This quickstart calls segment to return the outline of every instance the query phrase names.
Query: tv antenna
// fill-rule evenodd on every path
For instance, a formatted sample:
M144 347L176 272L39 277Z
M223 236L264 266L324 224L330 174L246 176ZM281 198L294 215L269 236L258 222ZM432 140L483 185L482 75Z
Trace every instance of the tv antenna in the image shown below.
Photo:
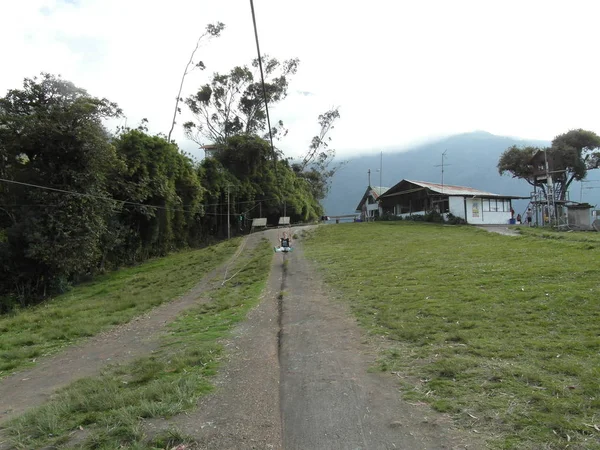
M447 148L442 154L442 162L440 165L436 165L433 167L441 167L441 178L442 194L444 191L444 168L451 165L452 164L445 164L445 160L447 151Z

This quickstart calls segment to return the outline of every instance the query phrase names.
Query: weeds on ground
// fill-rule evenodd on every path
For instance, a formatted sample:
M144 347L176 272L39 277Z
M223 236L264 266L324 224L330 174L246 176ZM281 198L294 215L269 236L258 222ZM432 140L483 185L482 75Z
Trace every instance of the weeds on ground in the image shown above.
M493 447L509 449L600 449L600 278L597 274L600 257L600 247L573 239L541 239L536 236L509 237L467 227L454 227L396 222L365 224L351 224L320 227L306 243L307 255L316 261L326 279L350 304L362 325L375 334L385 336L391 345L379 362L380 370L397 372L404 377L402 386L406 400L429 402L435 410L452 414L466 426L489 433Z
M223 350L219 340L227 335L234 325L244 319L248 310L257 303L268 277L272 255L272 246L264 241L250 256L240 260L233 269L240 272L222 287L210 292L211 301L186 311L169 326L169 332L160 351L150 357L142 358L131 364L108 368L101 376L77 381L61 391L48 403L10 422L6 428L18 448L40 448L46 445L64 445L68 448L101 450L164 448L165 442L172 446L186 441L185 436L172 432L165 436L158 436L148 441L142 430L141 419L156 417L169 417L194 407L199 397L212 389L210 378L216 373ZM89 435L78 444L69 447L70 435L86 429Z
M180 252L160 259L156 259L134 267L124 269L99 277L92 282L77 286L67 293L41 305L0 317L0 377L34 362L39 357L53 353L79 339L92 336L109 327L124 323L152 308L181 295L198 283L200 279L230 256L239 244L239 238L198 250Z

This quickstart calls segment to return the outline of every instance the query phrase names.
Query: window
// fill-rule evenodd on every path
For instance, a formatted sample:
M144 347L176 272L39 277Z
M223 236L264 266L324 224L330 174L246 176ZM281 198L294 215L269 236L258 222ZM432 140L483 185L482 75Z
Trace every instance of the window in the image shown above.
M510 199L498 199L492 198L490 199L483 199L482 204L482 210L485 212L510 212L511 204Z

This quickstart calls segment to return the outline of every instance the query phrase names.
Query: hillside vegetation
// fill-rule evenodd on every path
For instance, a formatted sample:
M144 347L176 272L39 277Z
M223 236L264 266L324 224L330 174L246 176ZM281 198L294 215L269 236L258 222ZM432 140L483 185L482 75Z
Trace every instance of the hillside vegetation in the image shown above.
M319 228L307 243L307 255L316 261L326 280L352 308L362 325L372 334L385 337L389 344L381 355L378 368L399 375L404 398L410 401L427 402L436 410L452 414L465 427L486 433L495 448L517 449L600 448L600 309L597 267L600 260L600 235L565 233L559 236L533 232L521 237L507 237L472 228L398 222L332 225Z

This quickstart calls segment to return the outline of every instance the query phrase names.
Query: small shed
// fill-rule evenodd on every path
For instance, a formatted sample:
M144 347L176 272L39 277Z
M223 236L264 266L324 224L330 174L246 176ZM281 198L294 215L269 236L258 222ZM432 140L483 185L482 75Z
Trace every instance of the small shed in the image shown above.
M568 224L569 228L577 230L591 230L592 228L591 214L590 211L593 207L593 206L586 203L577 203L575 204L568 204L567 206Z
M512 200L527 198L523 197L496 194L468 187L409 180L404 179L380 196L379 201L384 214L389 214L402 217L412 215L423 215L431 211L436 211L442 214L450 213L455 216L463 218L467 223L480 225L485 224L507 224L512 217Z

